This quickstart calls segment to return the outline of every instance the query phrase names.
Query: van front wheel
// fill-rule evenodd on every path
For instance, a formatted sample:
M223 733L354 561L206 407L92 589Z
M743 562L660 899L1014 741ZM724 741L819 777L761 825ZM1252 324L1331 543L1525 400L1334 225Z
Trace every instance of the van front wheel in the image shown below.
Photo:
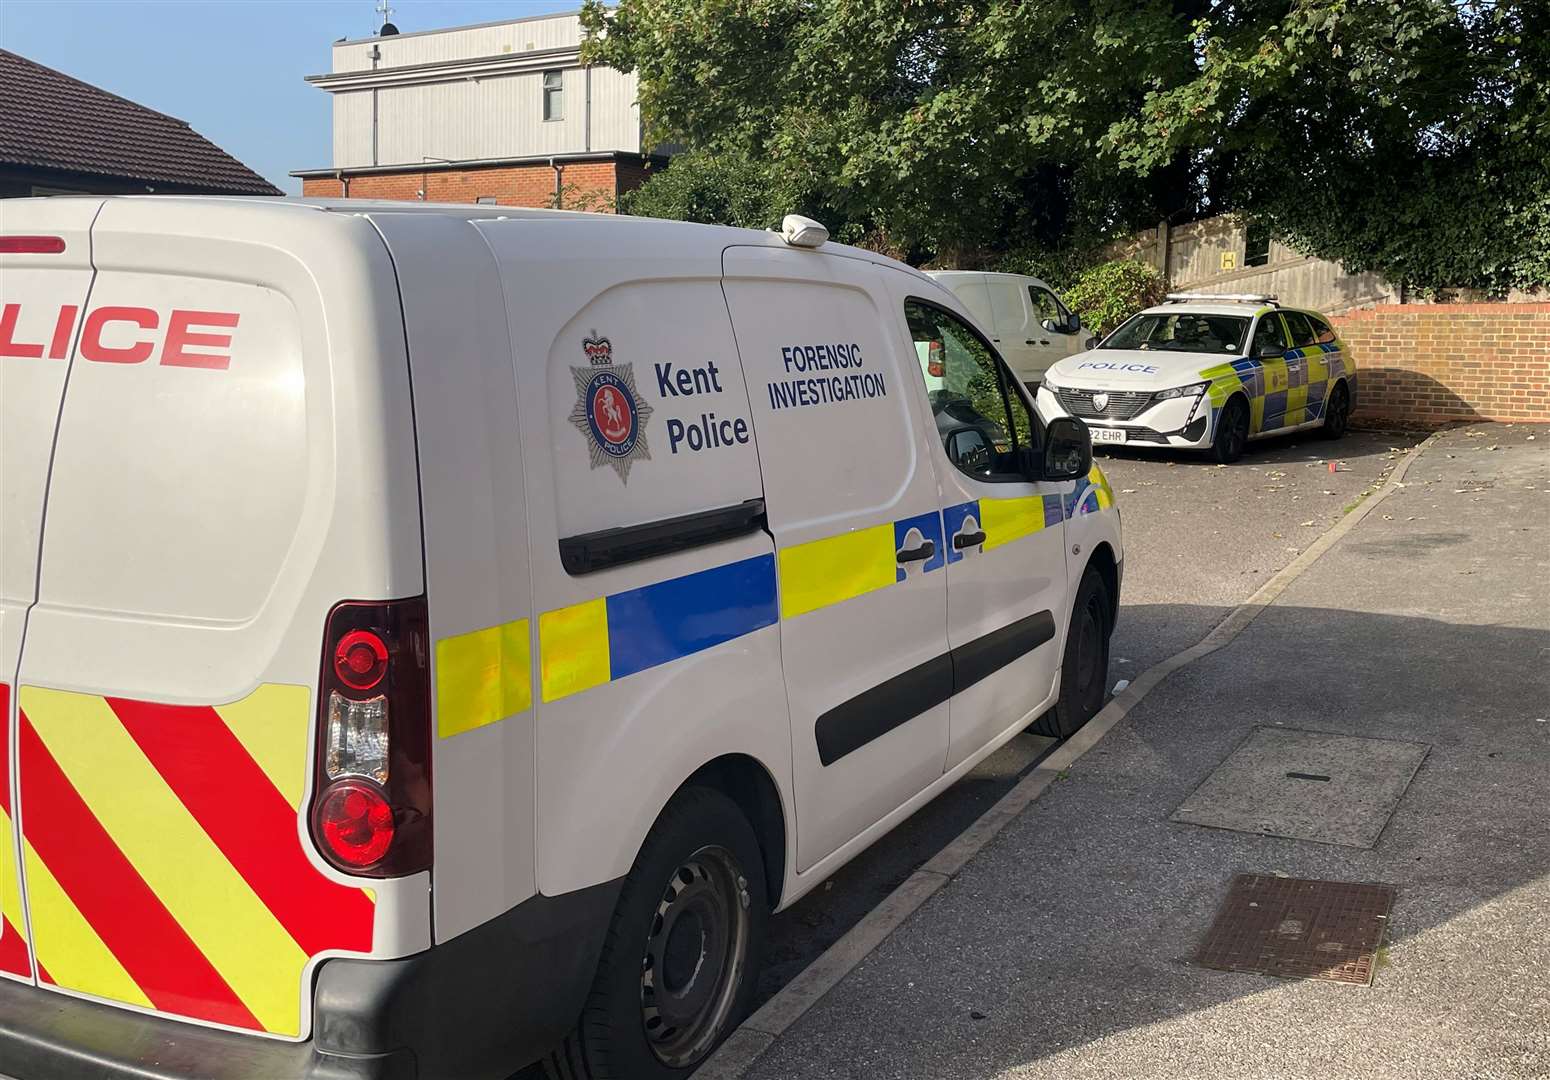
M1037 734L1063 739L1074 733L1102 708L1106 694L1110 641L1112 632L1109 591L1100 573L1089 565L1081 579L1074 605L1062 660L1060 693L1055 705L1034 724L1032 730Z
M746 1013L754 990L768 909L768 897L758 839L734 802L713 788L692 787L677 795L659 817L624 883L594 981L576 1028L544 1063L554 1080L667 1080L685 1077L707 1058Z

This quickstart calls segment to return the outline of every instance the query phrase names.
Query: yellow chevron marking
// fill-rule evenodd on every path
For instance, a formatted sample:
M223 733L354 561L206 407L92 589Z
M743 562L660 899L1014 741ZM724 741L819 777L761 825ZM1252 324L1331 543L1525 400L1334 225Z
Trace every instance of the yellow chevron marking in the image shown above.
M300 808L305 790L311 696L309 689L302 686L264 684L240 701L216 707L216 711L244 748L293 808Z
M149 887L267 1031L292 1035L299 1033L300 976L308 958L223 855L151 765L102 697L28 687L26 707L34 728L86 804Z
M979 502L981 526L986 535L984 550L989 551L1044 529L1044 512L1042 496L1025 496L1012 498L981 498Z
M24 843L28 888L28 900L37 946L37 960L57 984L107 999L152 1008L153 1004L102 941L52 875L30 843Z
M5 839L0 845L0 912L25 944L26 940L26 923L21 906L20 891L14 841L15 834L12 821L4 810L0 808L0 832ZM0 783L9 783L9 778L0 776Z

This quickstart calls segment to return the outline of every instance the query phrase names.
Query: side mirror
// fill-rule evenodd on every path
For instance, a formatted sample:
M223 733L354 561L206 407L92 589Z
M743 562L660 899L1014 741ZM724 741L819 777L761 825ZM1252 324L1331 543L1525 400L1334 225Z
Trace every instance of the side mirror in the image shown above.
M1082 328L1082 324L1079 315L1074 312L1069 314L1068 329L1068 333L1078 333Z
M1284 353L1284 349L1272 345L1263 347L1255 354L1257 358L1280 358Z
M972 473L989 473L994 460L992 447L981 430L971 426L960 426L949 431L945 437L945 446L949 459L957 466Z
M1092 448L1089 430L1081 421L1068 417L1059 417L1049 422L1046 428L1040 479L1056 482L1079 479L1087 475L1092 467Z
M1089 351L1097 348L1100 339L1096 336L1090 336L1084 344L1084 349L1089 350Z

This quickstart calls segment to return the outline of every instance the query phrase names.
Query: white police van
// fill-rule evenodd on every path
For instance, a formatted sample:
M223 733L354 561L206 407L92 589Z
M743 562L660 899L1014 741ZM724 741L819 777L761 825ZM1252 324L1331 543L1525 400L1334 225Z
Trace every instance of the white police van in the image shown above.
M1320 313L1283 306L1269 295L1181 293L1128 319L1092 350L1062 361L1048 371L1035 400L1043 417L1079 416L1089 425L1094 443L1206 450L1220 464L1237 461L1252 438L1318 427L1329 439L1344 436L1356 398L1356 364L1328 321Z
M1079 422L1038 422L1024 394L949 291L898 263L826 242L817 224L793 218L785 235L608 216L390 204L166 197L15 200L0 205L0 384L4 411L0 719L0 1070L21 1077L500 1077L543 1055L560 1077L681 1077L709 1054L750 1002L767 914L794 901L1031 722L1068 732L1099 707L1123 564L1117 510ZM943 368L929 397L916 343Z

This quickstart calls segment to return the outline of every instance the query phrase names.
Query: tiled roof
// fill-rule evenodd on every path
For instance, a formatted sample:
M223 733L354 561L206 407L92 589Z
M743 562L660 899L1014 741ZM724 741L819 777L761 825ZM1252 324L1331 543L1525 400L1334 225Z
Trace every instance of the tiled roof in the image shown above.
M214 193L279 195L279 190L181 121L117 96L5 50L0 52L0 163L194 187Z

